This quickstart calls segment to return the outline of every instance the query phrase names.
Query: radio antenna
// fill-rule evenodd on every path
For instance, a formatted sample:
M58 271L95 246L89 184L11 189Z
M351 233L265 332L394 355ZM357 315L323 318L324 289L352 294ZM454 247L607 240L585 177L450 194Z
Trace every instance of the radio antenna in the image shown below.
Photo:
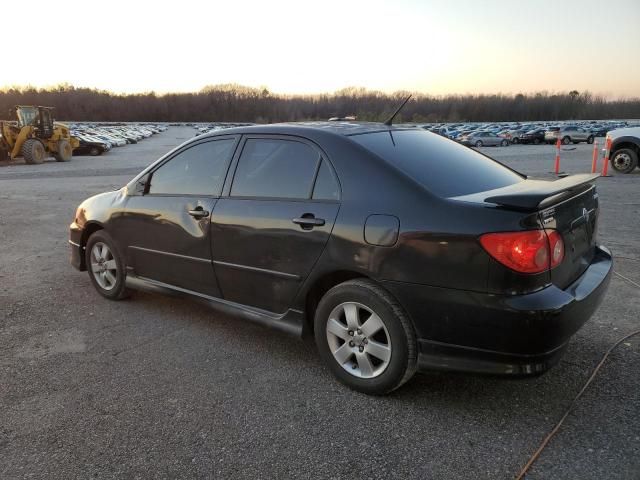
M413 95L409 95L391 116L389 119L384 122L384 125L389 126L391 126L394 119L397 115L402 109L412 96Z

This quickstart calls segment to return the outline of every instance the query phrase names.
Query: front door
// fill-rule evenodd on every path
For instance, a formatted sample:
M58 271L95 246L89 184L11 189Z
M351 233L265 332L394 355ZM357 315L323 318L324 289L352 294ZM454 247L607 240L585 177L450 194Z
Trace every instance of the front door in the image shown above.
M209 139L182 149L153 171L148 178L144 194L129 197L122 217L113 220L117 230L127 257L127 263L135 275L192 291L212 296L221 296L211 262L210 222L211 214L218 200L237 141L237 137L225 137L218 139Z
M321 254L331 233L339 208L340 191L335 175L329 163L315 146L302 140L285 137L261 136L245 138L228 195L221 198L215 206L212 221L212 248L215 272L225 300L283 314L290 306L296 294Z

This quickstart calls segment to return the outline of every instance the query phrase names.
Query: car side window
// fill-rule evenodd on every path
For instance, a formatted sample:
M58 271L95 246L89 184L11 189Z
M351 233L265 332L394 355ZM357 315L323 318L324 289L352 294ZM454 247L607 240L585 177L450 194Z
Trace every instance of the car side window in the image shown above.
M308 145L299 141L276 139L247 139L238 162L230 194L231 196L306 199L310 198L313 184L320 156L318 152Z
M314 187L312 198L315 200L339 200L340 193L337 181L326 160L323 160L319 169Z
M216 196L220 195L228 166L234 150L235 139L230 138L197 144L179 153L152 173L148 190L148 194L183 195L197 195Z

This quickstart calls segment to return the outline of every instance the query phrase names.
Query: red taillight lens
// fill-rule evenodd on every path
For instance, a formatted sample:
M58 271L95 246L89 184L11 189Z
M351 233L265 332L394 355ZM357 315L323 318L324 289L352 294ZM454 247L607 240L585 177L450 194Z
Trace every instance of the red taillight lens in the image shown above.
M549 240L551 261L551 268L558 266L564 258L564 244L561 235L555 230L548 230L547 235Z
M528 231L491 233L480 236L481 245L491 256L504 265L511 269L521 273L540 273L556 266L561 262L564 256L564 247L562 239L558 232L552 230L547 233L543 230L532 230Z

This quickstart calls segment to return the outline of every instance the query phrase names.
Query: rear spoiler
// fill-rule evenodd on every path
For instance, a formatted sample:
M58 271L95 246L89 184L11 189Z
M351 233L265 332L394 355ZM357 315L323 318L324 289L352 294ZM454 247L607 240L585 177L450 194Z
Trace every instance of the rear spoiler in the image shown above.
M600 174L577 174L553 181L527 180L523 182L513 185L513 189L509 187L503 189L503 193L487 197L484 202L496 204L500 206L522 210L533 211L545 208L584 191L588 190Z

